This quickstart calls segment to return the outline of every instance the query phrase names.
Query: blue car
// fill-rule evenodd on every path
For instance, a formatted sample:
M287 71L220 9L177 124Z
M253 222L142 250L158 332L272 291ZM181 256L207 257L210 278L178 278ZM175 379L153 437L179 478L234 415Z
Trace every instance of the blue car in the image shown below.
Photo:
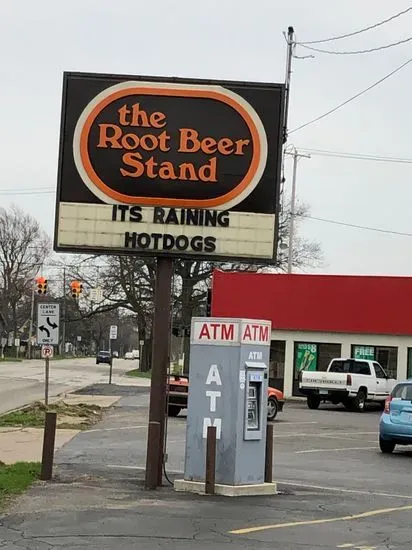
M396 445L412 445L412 380L407 380L396 385L385 402L385 407L380 420L380 424L379 443L382 453L392 453Z

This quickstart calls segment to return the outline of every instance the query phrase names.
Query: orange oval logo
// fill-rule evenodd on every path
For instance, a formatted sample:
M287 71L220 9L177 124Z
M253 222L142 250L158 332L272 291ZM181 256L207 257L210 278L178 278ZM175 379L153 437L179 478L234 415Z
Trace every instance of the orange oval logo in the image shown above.
M237 94L220 86L194 85L129 81L107 88L90 102L79 117L74 134L73 151L76 167L84 183L98 198L107 203L118 203L189 208L204 208L229 209L244 200L258 184L265 168L267 159L267 138L260 118L248 102Z

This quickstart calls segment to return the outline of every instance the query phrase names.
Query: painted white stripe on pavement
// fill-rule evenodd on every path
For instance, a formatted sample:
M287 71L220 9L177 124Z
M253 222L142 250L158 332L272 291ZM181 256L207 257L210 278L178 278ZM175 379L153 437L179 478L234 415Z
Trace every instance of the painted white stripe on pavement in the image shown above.
M302 483L291 480L280 480L275 480L280 484L300 488L305 488L321 490L326 491L346 493L352 494L379 496L393 498L408 499L412 499L412 495L405 495L394 493L377 492L369 491L365 491L352 489L348 489L336 487L324 486Z
M309 450L295 451L295 454L316 453L323 452L350 451L355 450L367 450L374 449L378 450L376 445L372 447L351 447L345 448L323 449L313 449Z

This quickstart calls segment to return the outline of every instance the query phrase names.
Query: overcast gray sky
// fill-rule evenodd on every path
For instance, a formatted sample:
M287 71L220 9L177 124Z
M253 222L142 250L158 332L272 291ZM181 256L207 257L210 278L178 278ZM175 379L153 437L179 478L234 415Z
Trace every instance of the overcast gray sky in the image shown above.
M67 2L52 0L2 2L0 24L0 62L1 72L0 105L1 136L0 206L16 204L39 219L45 230L52 235L54 220L54 189L56 179L62 76L64 70L283 82L285 73L285 40L281 32L294 25L298 41L311 41L350 32L375 23L409 7L408 1L302 0L283 2L276 0L177 0L173 2L165 0L71 0ZM299 198L311 206L311 216L412 234L412 164L389 163L313 156L299 162L297 182ZM412 112L411 107L412 63L397 74L363 96L324 119L290 135L290 142L297 147L343 152L412 158L411 143ZM379 79L412 57L412 42L392 48L363 55L328 55L314 52L315 58L294 59L289 121L290 130L323 113ZM300 227L301 236L321 241L325 257L324 272L336 273L412 275L412 237L375 233L313 220L305 220ZM369 49L409 37L412 33L412 16L411 12L376 29L352 38L316 45L325 49L341 51ZM49 191L42 194L19 194L25 190L37 190ZM299 47L295 54L305 56L312 52ZM291 164L286 163L288 183L291 178Z

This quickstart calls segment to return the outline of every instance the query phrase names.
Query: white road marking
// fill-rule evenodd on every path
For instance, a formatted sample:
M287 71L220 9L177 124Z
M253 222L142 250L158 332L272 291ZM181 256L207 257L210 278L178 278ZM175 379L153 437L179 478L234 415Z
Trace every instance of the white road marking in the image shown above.
M349 436L353 437L357 435L378 435L378 431L374 432L337 432L333 435L321 433L299 433L295 434L289 433L277 433L275 432L274 436L279 438L284 437L324 437L334 439L339 439L339 436Z
M321 452L333 452L342 451L363 450L369 450L374 449L378 450L376 445L372 447L352 447L344 448L322 449L314 449L298 451L295 451L295 454L318 453Z
M337 487L323 486L309 484L297 482L290 480L275 480L280 484L297 487L327 491L346 493L352 494L356 494L368 496L378 496L394 498L407 499L412 499L412 495L403 495L395 493L375 492L341 488Z
M108 428L94 429L88 430L84 433L99 432L112 431L127 430L140 429L147 428L147 426L145 425L137 425L133 426L128 426L112 428Z
M283 425L291 425L295 424L299 425L306 424L319 424L319 422L315 421L306 421L302 422L296 421L297 422L291 421L282 421L281 424L277 424L277 427L279 427Z

